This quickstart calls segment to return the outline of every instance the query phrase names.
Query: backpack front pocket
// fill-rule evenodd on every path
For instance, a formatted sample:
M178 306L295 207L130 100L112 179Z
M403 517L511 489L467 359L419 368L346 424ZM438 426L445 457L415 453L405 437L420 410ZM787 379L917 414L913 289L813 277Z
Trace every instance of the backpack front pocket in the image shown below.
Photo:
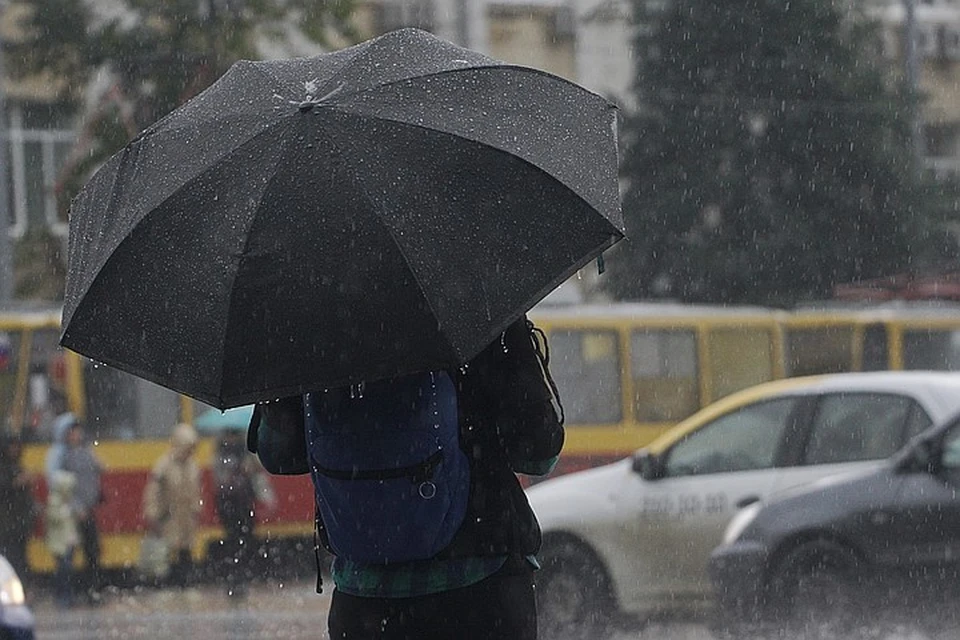
M452 451L441 446L433 437L421 439L427 442L413 443L408 433L402 435L402 444L381 443L379 450L400 450L411 453L393 465L368 467L357 463L348 468L336 464L351 456L336 454L351 446L341 437L337 443L314 440L311 452L314 456L313 475L321 517L333 552L356 562L382 564L426 559L435 555L449 544L461 523L465 512L469 485L469 468L465 455L456 447Z

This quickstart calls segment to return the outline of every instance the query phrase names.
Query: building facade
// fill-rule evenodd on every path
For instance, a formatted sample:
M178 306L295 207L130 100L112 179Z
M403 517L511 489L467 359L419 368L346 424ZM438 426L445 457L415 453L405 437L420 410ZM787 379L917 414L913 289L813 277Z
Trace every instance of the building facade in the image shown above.
M537 67L582 84L629 110L635 61L631 49L633 0L357 0L356 23L362 36L371 36L405 26L416 26L508 62ZM939 175L960 175L960 0L850 0L861 3L884 24L884 50L896 75L906 68L905 25L909 7L916 21L917 83L926 99L922 116L922 148L926 163ZM8 174L10 223L7 231L14 240L23 236L32 226L44 226L60 236L67 231L54 194L59 171L68 160L78 133L72 116L57 109L58 83L46 77L16 84L5 81ZM0 4L0 40L14 38L18 3ZM309 54L309 50L292 42L264 44L264 57Z
M882 22L884 29L884 52L893 65L893 72L906 81L904 76L911 64L915 67L917 88L923 97L923 108L921 120L922 138L922 151L927 166L939 176L960 176L960 0L871 0L871 12ZM913 12L914 47L912 51L906 46L906 33L910 24L908 11Z

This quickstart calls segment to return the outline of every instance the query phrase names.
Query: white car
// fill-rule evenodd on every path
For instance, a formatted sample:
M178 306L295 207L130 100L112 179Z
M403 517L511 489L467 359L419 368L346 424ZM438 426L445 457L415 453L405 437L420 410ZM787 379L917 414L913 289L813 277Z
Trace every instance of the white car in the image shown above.
M603 627L619 614L644 617L667 612L697 613L713 603L707 568L710 553L722 540L724 529L738 508L774 493L833 474L876 466L930 425L960 411L960 373L932 372L880 372L839 374L779 380L741 391L702 409L627 460L549 480L531 487L527 494L544 532L537 586L541 626L545 638L599 638Z
M31 640L35 638L34 632L35 620L32 612L27 606L22 583L17 573L4 556L0 555L0 640Z

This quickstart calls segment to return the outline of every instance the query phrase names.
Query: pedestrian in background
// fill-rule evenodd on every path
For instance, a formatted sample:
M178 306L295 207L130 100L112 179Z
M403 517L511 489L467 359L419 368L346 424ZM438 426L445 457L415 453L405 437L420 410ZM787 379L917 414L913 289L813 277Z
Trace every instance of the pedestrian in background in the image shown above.
M0 518L0 551L22 578L28 575L27 544L35 523L36 505L33 495L34 477L21 466L22 446L19 438L12 436L1 436L0 441L0 497L6 509L5 515Z
M170 447L153 468L143 495L143 511L147 528L165 541L171 562L169 577L170 584L177 587L186 587L192 582L193 574L192 550L197 532L202 499L200 470L194 458L198 438L194 427L182 422L173 428L170 439Z
M80 541L76 518L74 495L77 484L76 476L69 472L61 470L53 472L49 479L47 500L45 510L45 542L55 562L54 587L54 596L57 607L68 608L75 604L74 556L75 549Z
M256 507L258 502L269 509L275 504L275 496L263 469L258 460L247 451L244 433L227 431L221 434L216 453L213 470L216 487L216 511L224 530L223 549L224 575L228 596L242 598L246 596L252 571L248 560L253 557L252 546L255 542Z
M85 561L85 570L81 579L83 590L87 600L94 604L100 601L101 576L100 571L100 538L95 512L104 499L101 483L102 466L87 441L82 423L71 413L59 415L54 424L54 443L48 453L46 463L48 484L57 471L67 471L75 476L76 484L73 493L73 510L80 539L80 545Z

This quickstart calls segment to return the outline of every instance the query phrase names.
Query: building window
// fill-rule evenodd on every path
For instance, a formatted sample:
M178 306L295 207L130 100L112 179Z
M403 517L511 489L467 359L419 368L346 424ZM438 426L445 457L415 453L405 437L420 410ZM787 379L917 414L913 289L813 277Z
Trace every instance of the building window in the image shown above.
M74 143L75 135L72 130L25 128L23 111L17 106L11 105L8 138L10 142L8 152L9 181L12 198L11 216L12 222L11 234L21 238L30 227L45 226L58 235L66 235L67 225L58 213L56 195L54 191L58 174L65 162Z

